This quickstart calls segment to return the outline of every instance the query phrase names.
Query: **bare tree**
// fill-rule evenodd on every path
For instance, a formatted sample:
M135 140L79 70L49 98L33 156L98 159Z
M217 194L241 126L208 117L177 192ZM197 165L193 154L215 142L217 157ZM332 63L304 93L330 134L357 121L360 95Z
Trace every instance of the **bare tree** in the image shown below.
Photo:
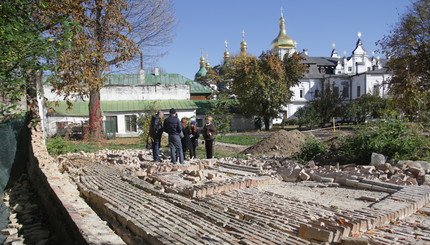
M127 0L128 9L124 11L124 16L130 24L130 31L127 35L129 39L133 40L138 46L145 59L145 63L152 64L167 53L167 52L161 49L172 42L175 35L174 31L177 25L175 15L175 8L172 0ZM140 60L138 55L129 62L129 65L137 67Z

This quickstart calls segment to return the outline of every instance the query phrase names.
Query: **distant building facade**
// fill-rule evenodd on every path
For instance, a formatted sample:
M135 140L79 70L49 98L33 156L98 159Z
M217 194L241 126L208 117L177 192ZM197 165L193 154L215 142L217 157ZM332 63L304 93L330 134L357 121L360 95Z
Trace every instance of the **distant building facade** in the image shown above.
M386 66L387 59L378 58L373 55L369 55L363 46L361 38L361 33L359 33L355 48L349 57L344 52L343 57L339 56L334 44L330 56L324 57L313 57L309 55L307 50L303 50L300 54L303 58L303 64L305 64L307 69L300 80L298 85L291 88L293 95L290 103L284 106L284 110L278 118L274 120L274 123L281 123L284 118L293 118L298 109L304 106L309 102L318 98L324 92L324 88L329 85L332 90L340 92L344 97L346 102L360 97L365 94L371 94L378 95L382 97L386 96L388 91L388 86L387 82L391 76L387 71ZM271 51L277 53L281 59L286 55L290 56L297 51L297 42L287 35L285 25L285 20L281 12L281 16L279 22L279 35L271 42ZM242 41L240 45L240 54L246 54L247 43L242 35ZM224 62L227 62L229 55L227 47L224 56Z
M177 74L160 74L156 72L152 74L146 74L142 72L139 74L119 74L109 75L107 81L100 91L101 103L101 107L105 124L104 131L116 137L137 137L141 132L137 125L137 120L139 116L144 114L148 111L160 110L167 114L170 108L176 108L179 117L196 118L196 112L198 107L195 101L208 100L212 93L211 89L181 75ZM88 120L88 102L78 97L72 99L73 107L69 109L63 97L51 92L52 88L49 84L45 82L44 89L44 94L48 101L48 109L46 125L47 136L64 135L73 130L83 128Z

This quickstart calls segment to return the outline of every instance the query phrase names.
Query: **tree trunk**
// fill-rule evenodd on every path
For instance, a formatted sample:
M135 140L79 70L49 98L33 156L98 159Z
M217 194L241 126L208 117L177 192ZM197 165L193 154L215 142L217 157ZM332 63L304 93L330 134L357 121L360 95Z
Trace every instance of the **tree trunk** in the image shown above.
M104 138L103 135L103 119L101 111L100 102L100 91L91 91L90 93L89 106L89 138L94 141L99 141Z
M268 131L270 130L270 118L264 118L265 130Z

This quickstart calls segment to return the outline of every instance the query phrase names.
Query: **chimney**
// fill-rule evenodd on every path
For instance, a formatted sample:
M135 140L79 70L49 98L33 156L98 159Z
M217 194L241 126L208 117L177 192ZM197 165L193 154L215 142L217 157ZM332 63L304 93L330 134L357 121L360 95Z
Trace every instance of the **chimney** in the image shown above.
M140 53L140 68L139 72L140 84L143 85L145 84L145 73L143 65L143 55L144 54Z
M160 75L160 72L158 67L155 67L154 70L154 75L156 76Z

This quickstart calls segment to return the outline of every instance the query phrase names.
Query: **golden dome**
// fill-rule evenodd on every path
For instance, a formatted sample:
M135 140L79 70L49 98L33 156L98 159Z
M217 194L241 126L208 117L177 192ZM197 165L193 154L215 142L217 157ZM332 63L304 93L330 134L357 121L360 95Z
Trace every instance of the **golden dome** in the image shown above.
M280 23L280 31L278 35L272 42L271 48L273 49L282 48L289 49L293 49L295 48L295 44L294 40L289 37L286 33L285 25L285 21L283 17L281 16L279 23Z

